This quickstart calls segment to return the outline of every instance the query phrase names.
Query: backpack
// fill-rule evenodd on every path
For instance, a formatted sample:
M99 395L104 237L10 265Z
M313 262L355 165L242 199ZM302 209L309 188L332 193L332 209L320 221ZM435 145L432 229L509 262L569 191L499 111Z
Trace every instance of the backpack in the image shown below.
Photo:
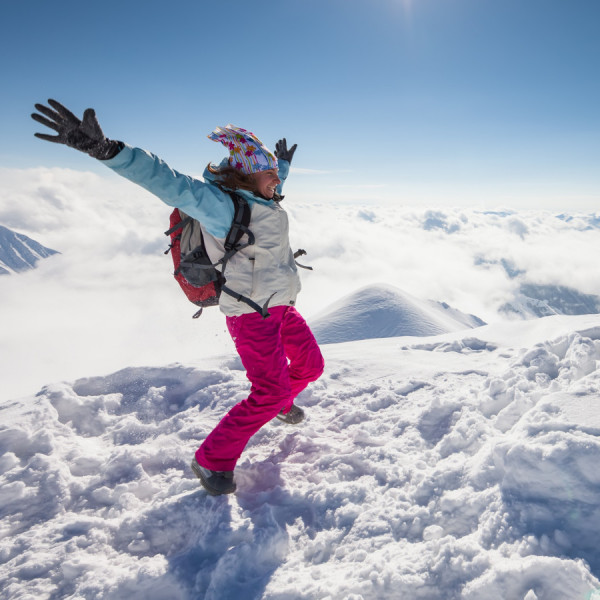
M247 201L235 192L227 191L234 204L234 216L231 227L225 239L225 253L219 261L212 263L206 250L202 228L198 221L177 208L170 215L170 227L164 234L170 236L171 242L165 254L171 253L174 266L174 276L189 300L201 308L192 317L197 318L202 314L203 308L218 305L220 294L224 292L247 304L266 318L269 314L267 310L268 302L262 307L248 298L235 292L226 286L224 273L227 262L234 254L250 245L254 244L254 236L248 228L251 212ZM240 243L241 237L247 234L247 242Z

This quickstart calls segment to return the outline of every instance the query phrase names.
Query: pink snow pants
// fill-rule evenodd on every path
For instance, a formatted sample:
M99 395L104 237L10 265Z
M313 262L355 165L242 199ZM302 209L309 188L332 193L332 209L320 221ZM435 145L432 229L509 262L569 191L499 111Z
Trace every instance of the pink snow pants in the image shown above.
M203 467L216 471L232 471L250 438L265 424L282 411L287 412L291 407L295 398L307 385L320 377L324 368L324 361L316 340L303 318L295 308L287 306L269 308L270 316L264 320L257 312L234 317L226 317L227 325L251 384L250 396L231 409L204 441L196 453L196 460Z

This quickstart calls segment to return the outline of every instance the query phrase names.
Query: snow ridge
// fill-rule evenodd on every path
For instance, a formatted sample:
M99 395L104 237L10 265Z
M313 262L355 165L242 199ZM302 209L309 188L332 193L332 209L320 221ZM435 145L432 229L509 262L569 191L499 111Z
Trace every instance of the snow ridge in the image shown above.
M428 336L482 326L486 323L472 315L467 315L451 307L447 304L429 300L421 300L391 285L378 284L365 287L343 298L326 309L310 321L311 328L320 344L335 343L367 339L406 336Z
M422 340L377 339L325 346L326 375L298 399L309 415L305 425L296 428L274 421L252 439L236 471L239 491L232 497L209 497L200 489L188 466L195 448L225 411L247 394L248 384L238 359L224 359L200 367L129 368L111 375L46 386L36 397L2 406L0 434L0 598L210 599L421 598L467 599L518 598L553 600L594 597L600 589L600 516L598 462L600 458L600 321L595 317L555 317L427 338Z
M35 268L37 261L42 258L46 258L59 252L46 247L26 236L15 232L5 227L0 225L0 274L7 274L24 271Z

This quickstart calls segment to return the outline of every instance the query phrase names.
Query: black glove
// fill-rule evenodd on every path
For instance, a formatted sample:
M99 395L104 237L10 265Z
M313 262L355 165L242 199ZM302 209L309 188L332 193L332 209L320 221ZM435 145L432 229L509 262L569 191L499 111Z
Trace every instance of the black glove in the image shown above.
M41 104L35 104L35 108L46 117L36 113L30 115L34 120L56 131L58 135L54 136L35 132L35 136L41 139L56 143L60 143L84 152L93 157L102 160L107 160L116 156L124 146L122 142L110 140L106 138L96 118L94 109L89 108L85 110L82 121L61 104L49 98L48 102L54 110Z
M287 142L285 138L283 138L276 143L275 156L279 159L286 160L291 164L293 156L297 148L297 144L295 144L288 150L287 146Z

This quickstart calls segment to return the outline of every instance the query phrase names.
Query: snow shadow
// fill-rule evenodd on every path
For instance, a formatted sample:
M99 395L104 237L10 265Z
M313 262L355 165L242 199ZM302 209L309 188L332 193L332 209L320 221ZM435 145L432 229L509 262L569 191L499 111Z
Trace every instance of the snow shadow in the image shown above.
M434 447L450 430L457 418L457 414L460 413L461 405L450 404L445 406L437 402L433 402L431 408L422 415L417 424L417 428L424 440L425 440Z
M280 467L272 458L251 464L236 470L238 490L234 496L202 497L204 493L193 494L180 501L184 512L192 506L194 515L187 514L190 521L189 535L184 549L169 556L169 575L176 579L186 591L186 598L201 598L205 600L220 600L257 599L261 598L272 576L287 558L289 541L287 525L295 520L298 507L285 487ZM174 506L169 509L169 514L178 513L180 507Z
M551 433L541 437L541 442L515 445L502 457L504 473L501 484L502 499L506 510L507 522L517 537L532 535L539 540L540 553L586 560L594 576L600 575L600 548L598 541L600 534L600 482L597 476L597 466L600 459L600 443L592 437L567 431Z
M514 529L517 538L533 534L539 541L539 553L578 560L582 559L587 562L593 575L600 578L600 550L598 543L600 516L600 507L575 500L568 502L561 501L525 499L514 494L505 494L503 496L509 526Z

